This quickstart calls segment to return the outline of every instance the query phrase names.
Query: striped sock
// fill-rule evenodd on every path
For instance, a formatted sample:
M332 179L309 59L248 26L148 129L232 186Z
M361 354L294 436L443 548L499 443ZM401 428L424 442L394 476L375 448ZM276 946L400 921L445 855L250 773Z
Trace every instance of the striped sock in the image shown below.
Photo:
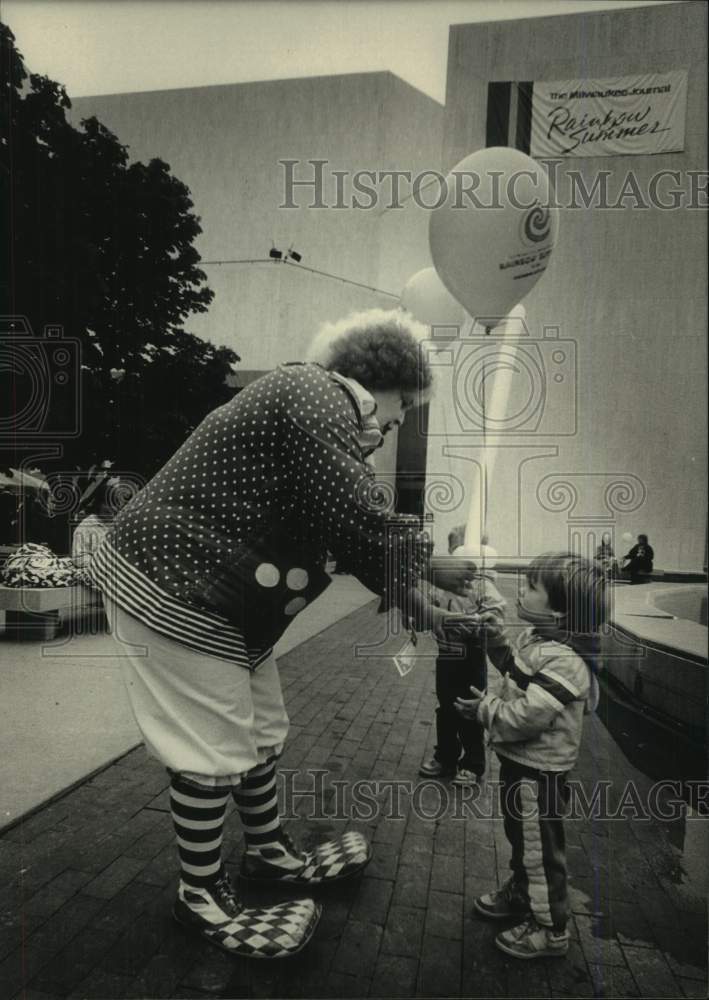
M221 852L223 825L229 793L223 789L209 786L200 786L186 781L178 773L172 777L170 796L172 816L176 834L183 881L194 887L204 887L214 882L221 869Z
M275 758L252 769L242 780L241 785L232 789L233 794L243 826L247 852L251 854L257 854L270 860L285 868L298 868L302 866L303 859L292 850L282 831L279 816L275 764Z

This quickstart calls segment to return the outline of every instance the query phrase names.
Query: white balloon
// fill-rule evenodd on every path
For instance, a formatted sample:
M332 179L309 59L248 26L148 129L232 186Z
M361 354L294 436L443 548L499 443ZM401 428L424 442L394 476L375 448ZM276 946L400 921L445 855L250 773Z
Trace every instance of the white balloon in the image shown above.
M524 305L519 303L504 317L496 324L489 328L498 334L510 337L524 335L527 315L526 309Z
M461 329L466 319L465 311L458 301L450 294L433 267L429 267L415 273L407 282L401 294L401 305L420 322L433 327L454 327Z
M634 536L629 532L624 532L622 536L622 540L626 542L630 542L633 541Z
M491 147L474 153L460 161L446 177L446 200L431 212L429 223L429 242L435 268L447 289L469 314L487 326L495 326L529 292L545 271L557 237L559 223L558 210L551 205L552 186L544 169L526 154L508 147Z

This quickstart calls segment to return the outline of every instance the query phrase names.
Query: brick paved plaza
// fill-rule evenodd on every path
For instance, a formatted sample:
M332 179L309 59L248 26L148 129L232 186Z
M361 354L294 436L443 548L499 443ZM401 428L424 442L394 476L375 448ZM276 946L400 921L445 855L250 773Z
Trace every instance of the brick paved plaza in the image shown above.
M0 836L0 873L4 888L0 927L0 997L45 1000L52 998L502 996L706 997L707 930L705 893L685 872L675 830L652 821L574 821L567 824L572 907L572 945L567 959L523 963L503 956L492 944L496 928L471 915L472 897L507 877L508 852L500 820L470 815L448 785L429 782L412 797L402 790L402 818L389 818L392 779L416 784L419 765L433 743L433 660L424 660L403 680L389 658L402 644L402 637L384 639L384 620L376 616L374 601L289 653L281 662L283 683L293 726L282 768L294 770L284 785L283 808L304 814L289 830L306 843L353 826L364 830L374 843L374 858L361 880L319 892L325 911L313 942L301 955L283 962L237 961L182 931L169 916L178 876L164 771L140 747ZM588 720L577 778L614 781L614 791L632 779L643 795L651 783L627 762L597 715ZM377 799L369 798L370 821L336 817L337 804L351 808L351 783L361 779L382 782ZM234 811L227 821L225 840L229 867L236 875L242 844ZM380 643L374 656L355 656L355 645ZM284 898L271 890L250 890L249 899ZM327 816L318 820L307 815L315 805Z

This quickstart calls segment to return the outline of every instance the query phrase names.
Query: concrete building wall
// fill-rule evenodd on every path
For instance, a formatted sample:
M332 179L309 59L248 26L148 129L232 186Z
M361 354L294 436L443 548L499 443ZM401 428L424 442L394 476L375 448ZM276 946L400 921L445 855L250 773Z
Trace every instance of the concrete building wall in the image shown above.
M267 370L284 361L301 359L319 324L370 307L392 308L398 304L399 284L380 283L382 260L398 259L406 242L382 245L378 221L388 182L378 174L388 170L418 171L440 161L443 109L438 103L387 72L370 73L83 98L73 102L73 120L95 115L128 147L133 161L161 157L190 190L203 230L196 244L215 297L208 313L188 319L187 328L206 339L235 348L247 370ZM378 466L392 476L396 466L396 435L391 435L378 457ZM273 244L284 252L291 246L302 255L302 264L263 262ZM322 177L322 186L294 186L289 199L285 188L286 170L280 160L295 160L292 177L300 181ZM356 191L355 174L372 170L376 176L360 180L374 195ZM244 261L238 264L208 264L214 260ZM313 160L326 161L320 169Z
M512 434L501 440L489 499L491 542L502 552L531 554L568 545L574 536L614 531L617 551L627 551L622 532L648 533L660 567L700 570L704 559L707 500L706 477L706 210L606 209L562 209L559 239L546 274L526 300L530 343L542 339L544 327L555 327L577 355L575 430L566 392L555 391L549 362L543 431L525 438ZM685 4L453 27L450 33L443 170L485 145L488 82L599 78L683 68L689 70L685 150L672 154L564 159L559 169L560 202L565 203L569 169L580 170L589 189L599 169L612 171L608 189L617 197L623 177L631 170L646 193L653 173L663 169L682 171L684 190L690 190L686 171L706 170L706 4ZM442 377L436 403L430 408L429 477L440 470L458 477L468 491L464 504L438 517L438 546L442 546L449 525L465 512L470 495L480 489L479 466L482 453L465 435L455 436L460 427L453 402L455 358ZM449 458L456 440L464 446L457 459ZM420 266L426 266L421 219ZM523 396L526 374L516 386Z
M417 168L419 162L440 154L442 106L386 72L359 74L83 98L73 102L73 120L95 114L127 145L133 161L161 157L189 188L204 231L196 243L203 260L253 261L267 257L272 244L284 251L291 246L302 255L302 267L270 263L203 265L216 296L207 314L190 318L188 326L195 334L236 349L247 369L268 368L281 361L300 357L317 325L355 309L396 305L396 298L369 290L378 284L380 252L376 222L377 205L371 210L352 207L354 196L366 205L370 199L353 191L352 178L356 171ZM292 187L294 208L286 208L286 168L279 161L294 160L293 179L310 181L322 175L322 187ZM345 171L339 208L335 172ZM365 287L338 281L305 268L346 278ZM321 171L309 161L326 160Z

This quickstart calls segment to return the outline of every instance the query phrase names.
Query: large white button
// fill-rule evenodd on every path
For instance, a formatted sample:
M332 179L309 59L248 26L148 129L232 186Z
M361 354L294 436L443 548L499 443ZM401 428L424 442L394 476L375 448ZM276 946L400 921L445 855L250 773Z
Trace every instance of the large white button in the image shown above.
M309 578L307 571L301 568L293 568L288 571L286 578L286 585L291 590L297 591L305 589L308 586Z
M268 563L263 563L258 566L255 572L255 577L258 583L264 587L274 587L278 585L280 578L280 573L275 565Z

